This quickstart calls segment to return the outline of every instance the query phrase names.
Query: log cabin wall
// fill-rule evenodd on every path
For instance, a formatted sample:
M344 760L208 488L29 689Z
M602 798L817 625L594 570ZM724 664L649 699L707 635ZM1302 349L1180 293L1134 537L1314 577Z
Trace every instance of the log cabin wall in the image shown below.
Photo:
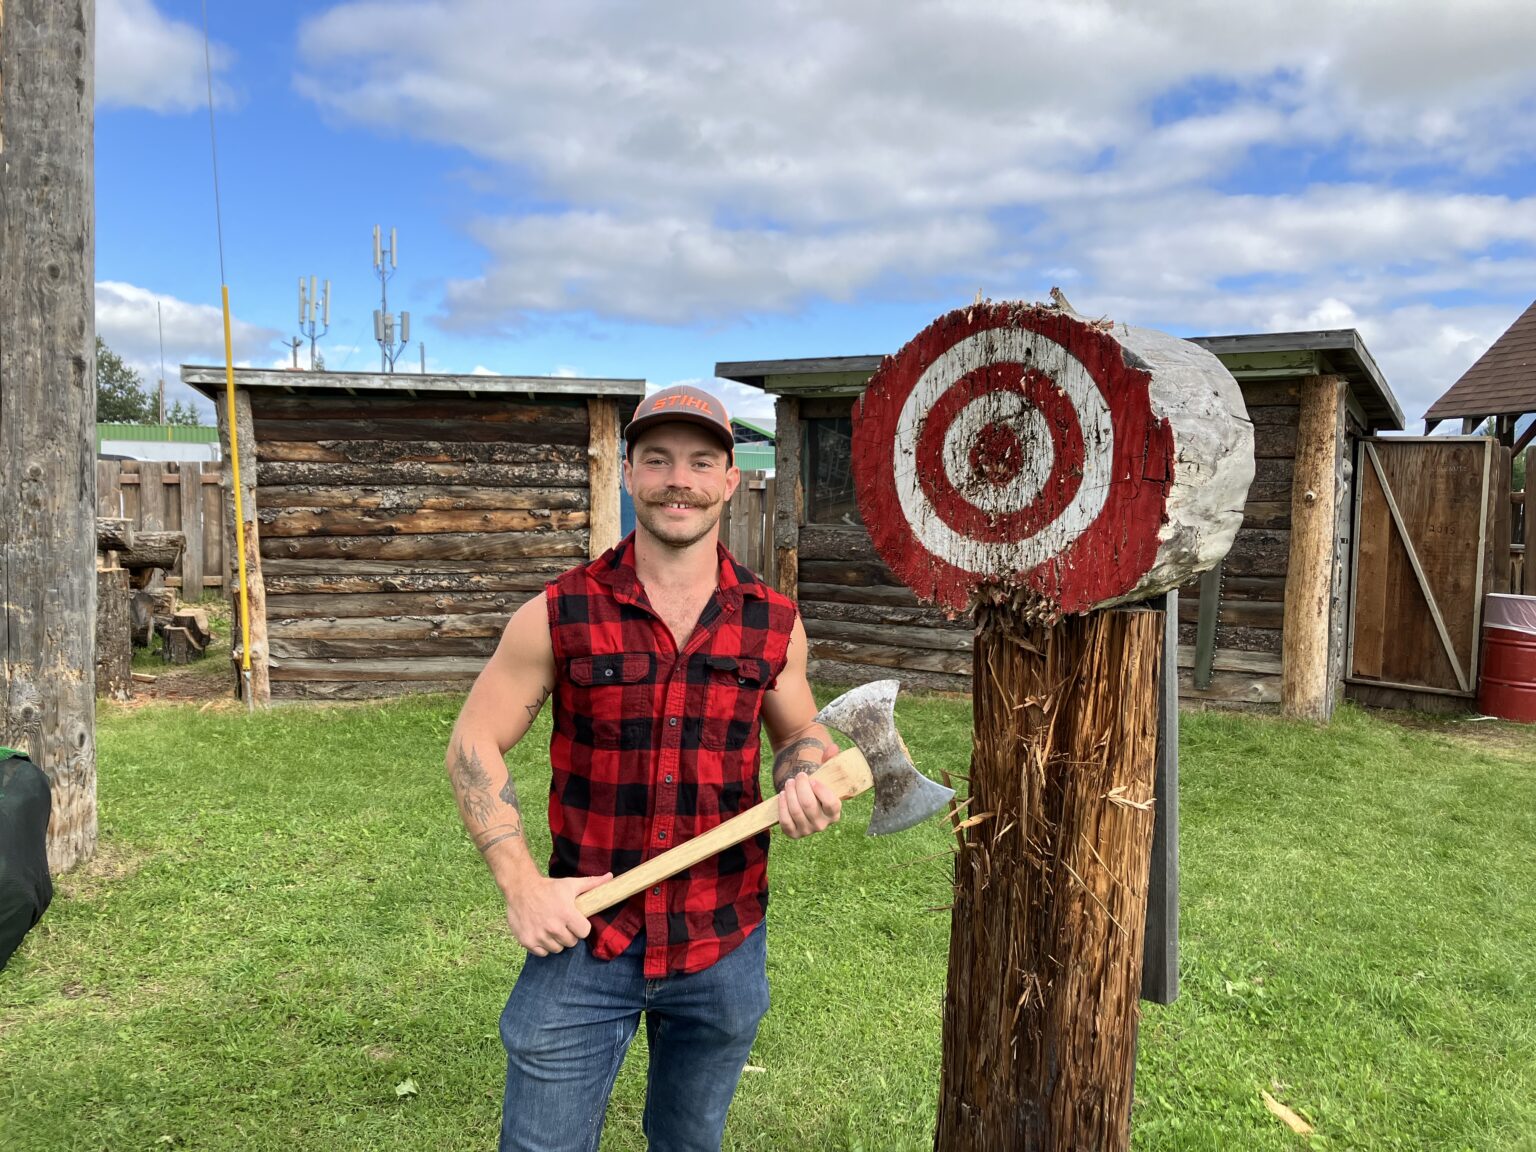
M971 667L971 623L968 617L952 620L936 609L922 605L877 556L859 513L851 470L851 415L852 397L801 400L800 411L804 496L798 538L798 601L809 644L811 677L830 683L853 684L896 676L907 686L938 690L969 691Z
M1199 580L1179 589L1179 641L1180 695L1182 700L1226 704L1279 705L1286 582L1290 546L1291 507L1299 414L1300 379L1241 384L1254 429L1255 475L1245 507L1242 525L1220 570L1214 648L1208 684L1197 684L1195 669L1201 600Z
M644 389L638 380L615 396L414 389L367 395L326 387L249 389L256 469L255 501L272 699L365 699L413 692L466 690L491 654L510 615L557 574L589 558L593 517L592 477L603 489L597 501L617 512L617 450L616 405L627 413ZM594 427L613 443L602 452L591 438Z

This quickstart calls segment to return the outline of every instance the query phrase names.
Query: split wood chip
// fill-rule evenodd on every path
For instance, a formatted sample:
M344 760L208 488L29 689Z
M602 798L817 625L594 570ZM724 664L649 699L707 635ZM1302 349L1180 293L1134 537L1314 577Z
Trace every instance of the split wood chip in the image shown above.
M960 822L955 826L956 830L960 830L972 827L981 823L991 818L995 814L991 812L987 812L972 816Z
M1153 799L1138 802L1131 800L1125 795L1128 789L1126 785L1120 785L1106 793L1104 798L1113 803L1120 806L1132 808L1143 811L1150 810L1153 806Z
M1295 1133L1300 1136L1309 1136L1313 1131L1313 1127L1304 1120L1290 1108L1276 1100L1269 1092L1261 1089L1260 1094L1265 1107Z

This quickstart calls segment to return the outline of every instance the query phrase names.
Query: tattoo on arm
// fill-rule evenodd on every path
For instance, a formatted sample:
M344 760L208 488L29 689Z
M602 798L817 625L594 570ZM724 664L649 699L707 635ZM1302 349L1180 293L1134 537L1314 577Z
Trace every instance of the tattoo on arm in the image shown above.
M532 704L524 705L530 724L535 720L543 704L549 697L551 693L551 689L547 686L542 686L539 698Z
M467 748L461 743L457 748L450 775L466 824L472 823L483 828L489 823L491 811L490 779L474 748Z
M474 838L478 849L483 853L493 846L506 840L517 839L521 838L523 834L522 825L520 819L515 819L511 822L500 824L488 829L480 835Z
M521 812L515 783L509 771L507 781L500 790L498 794L502 802Z
M814 737L803 737L790 744L775 754L772 774L775 791L782 791L789 780L798 775L815 772L821 765L825 746L822 741Z

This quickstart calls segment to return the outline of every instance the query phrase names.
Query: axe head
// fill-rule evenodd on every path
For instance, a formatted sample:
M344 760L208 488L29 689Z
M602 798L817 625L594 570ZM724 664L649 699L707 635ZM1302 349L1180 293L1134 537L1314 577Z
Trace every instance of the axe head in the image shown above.
M955 793L923 776L913 764L894 723L894 704L900 684L895 680L882 680L855 687L827 704L816 716L816 720L841 732L856 743L868 763L874 783L875 800L867 834L881 835L905 830L943 810Z

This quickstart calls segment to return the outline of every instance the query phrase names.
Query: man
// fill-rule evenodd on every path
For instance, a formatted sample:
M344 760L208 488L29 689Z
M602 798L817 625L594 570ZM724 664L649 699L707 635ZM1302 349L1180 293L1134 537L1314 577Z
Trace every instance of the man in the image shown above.
M707 391L679 385L648 396L625 429L624 483L636 508L637 531L599 559L565 573L516 613L462 708L446 760L462 818L506 898L508 926L529 954L500 1021L508 1062L501 1137L502 1150L595 1150L614 1077L644 1012L651 1056L643 1128L654 1152L719 1148L729 1105L768 1001L765 960L766 832L587 920L575 907L576 896L759 802L759 721L766 725L775 754L773 774L783 832L794 839L822 830L841 815L836 793L809 774L838 749L820 724L806 676L807 642L794 605L737 563L718 543L718 518L740 480L725 406ZM546 878L528 853L518 796L502 759L553 698L549 816L554 850Z

